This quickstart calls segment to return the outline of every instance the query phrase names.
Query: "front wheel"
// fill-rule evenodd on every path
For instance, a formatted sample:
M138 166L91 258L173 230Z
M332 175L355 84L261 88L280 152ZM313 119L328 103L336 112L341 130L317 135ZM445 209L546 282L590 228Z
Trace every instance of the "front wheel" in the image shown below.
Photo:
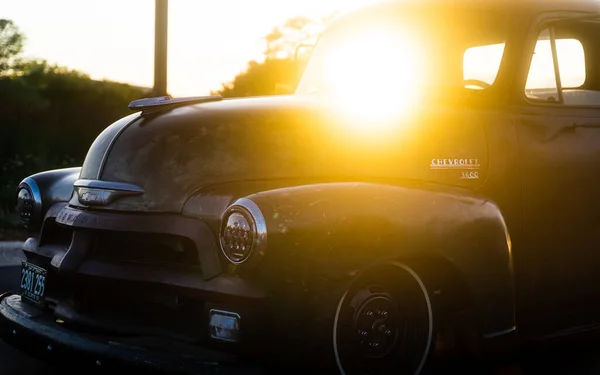
M333 347L338 370L342 375L372 375L387 374L416 375L421 372L432 350L435 335L432 304L429 293L423 281L413 269L403 264L395 263L388 267L360 276L344 293L338 304L333 325Z

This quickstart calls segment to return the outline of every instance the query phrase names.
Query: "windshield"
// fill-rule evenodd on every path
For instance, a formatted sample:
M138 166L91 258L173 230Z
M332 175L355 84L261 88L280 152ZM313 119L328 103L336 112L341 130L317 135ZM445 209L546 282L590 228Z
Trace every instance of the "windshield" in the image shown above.
M429 9L423 6L419 8L409 8L405 6L374 8L347 16L329 29L321 38L312 55L296 93L326 92L344 97L372 95L409 99L417 94L427 94L427 90L439 90L441 86L477 90L485 90L494 84L503 55L509 26L505 15L486 10L478 10L453 7Z

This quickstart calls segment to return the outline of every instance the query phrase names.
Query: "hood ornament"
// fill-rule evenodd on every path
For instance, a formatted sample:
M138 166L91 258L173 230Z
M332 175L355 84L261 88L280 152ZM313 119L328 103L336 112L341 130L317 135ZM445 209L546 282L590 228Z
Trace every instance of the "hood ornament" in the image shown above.
M212 96L203 96L191 97L173 98L166 96L140 99L131 102L128 107L131 110L142 111L142 115L154 112L163 109L170 108L175 105L190 104L194 104L218 101L223 100L222 96L218 95Z

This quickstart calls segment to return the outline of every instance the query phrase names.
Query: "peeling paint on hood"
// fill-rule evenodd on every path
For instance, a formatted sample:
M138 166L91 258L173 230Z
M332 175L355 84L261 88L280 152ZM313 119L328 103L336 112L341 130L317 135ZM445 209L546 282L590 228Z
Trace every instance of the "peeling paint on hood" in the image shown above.
M160 212L180 212L187 199L202 187L235 181L316 178L345 181L375 181L383 179L410 179L442 182L460 186L472 186L479 181L465 179L459 169L431 169L432 160L477 160L479 170L477 176L485 172L487 157L485 133L472 111L433 112L430 107L425 115L393 125L387 134L378 138L363 134L331 115L315 96L281 96L230 100L178 107L167 112L138 119L122 132L111 147L101 172L101 180L134 184L144 189L144 195L123 198L104 208L114 210ZM364 124L364 132L370 124Z

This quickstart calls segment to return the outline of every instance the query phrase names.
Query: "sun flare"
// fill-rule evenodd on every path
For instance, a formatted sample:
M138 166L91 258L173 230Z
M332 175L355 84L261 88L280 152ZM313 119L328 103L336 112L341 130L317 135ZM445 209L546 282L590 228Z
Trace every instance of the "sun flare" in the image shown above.
M392 125L393 119L409 110L418 96L419 85L422 81L422 67L419 49L399 33L384 29L361 31L353 35L344 35L328 52L323 65L323 74L333 108L338 112L372 130Z

